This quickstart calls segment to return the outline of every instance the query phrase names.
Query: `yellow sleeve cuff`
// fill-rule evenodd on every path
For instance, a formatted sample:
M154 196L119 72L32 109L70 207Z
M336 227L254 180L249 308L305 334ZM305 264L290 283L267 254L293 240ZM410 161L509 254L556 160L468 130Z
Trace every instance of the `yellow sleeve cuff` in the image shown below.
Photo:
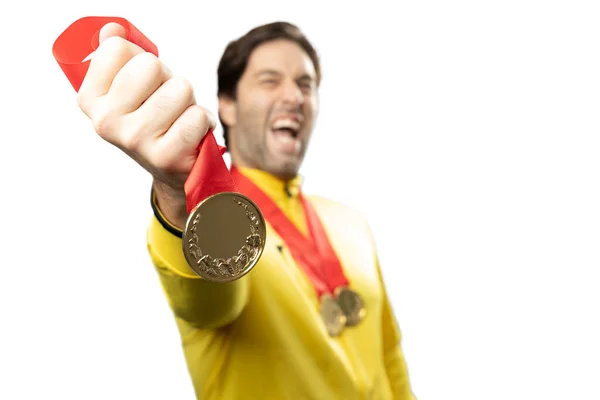
M183 253L182 244L182 231L169 223L159 209L156 203L154 191L151 196L151 202L154 215L152 218L147 231L147 239L148 249L151 257L156 266L165 268L175 274L183 277L190 278L201 279L189 266Z

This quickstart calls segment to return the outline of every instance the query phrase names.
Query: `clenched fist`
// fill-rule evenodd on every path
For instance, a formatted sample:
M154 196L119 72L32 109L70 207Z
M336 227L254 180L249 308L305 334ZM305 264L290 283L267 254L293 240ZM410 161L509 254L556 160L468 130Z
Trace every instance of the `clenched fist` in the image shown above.
M78 93L78 104L82 111L90 118L97 133L104 139L122 150L153 175L158 206L169 221L180 228L184 227L187 216L184 185L196 159L199 144L208 131L215 128L215 119L208 111L196 104L192 87L188 81L174 75L157 57L125 39L126 32L123 27L115 23L109 23L100 30L100 44L93 56L86 76Z

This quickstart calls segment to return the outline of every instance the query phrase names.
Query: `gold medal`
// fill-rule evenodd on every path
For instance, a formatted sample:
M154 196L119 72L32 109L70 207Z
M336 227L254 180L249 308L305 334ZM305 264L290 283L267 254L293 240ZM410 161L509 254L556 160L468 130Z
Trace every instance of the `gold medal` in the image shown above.
M182 245L185 257L192 270L207 281L223 283L232 282L246 275L255 265L262 254L266 240L266 230L264 218L257 205L247 197L239 193L229 192L221 192L208 197L195 206L189 215L183 235Z
M321 304L320 308L321 316L325 324L326 329L330 336L334 337L341 335L346 323L346 318L340 306L332 296L328 294L324 294L321 298Z
M346 318L346 326L355 326L366 316L366 310L364 302L358 293L346 287L338 287L335 292L337 301Z

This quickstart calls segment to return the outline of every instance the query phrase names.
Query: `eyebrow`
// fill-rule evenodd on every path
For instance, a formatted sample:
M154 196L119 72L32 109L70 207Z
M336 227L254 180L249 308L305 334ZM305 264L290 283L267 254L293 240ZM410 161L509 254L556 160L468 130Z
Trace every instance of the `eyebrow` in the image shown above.
M254 75L258 77L262 75L272 75L281 76L282 74L281 72L271 69L264 69L259 71ZM299 80L309 80L314 81L315 79L314 77L307 73L306 73L296 79Z
M281 73L275 70L271 69L264 69L259 71L254 75L258 76L265 75L281 75Z
M316 79L316 78L308 74L303 74L302 76L297 79L300 80L306 80L315 81Z

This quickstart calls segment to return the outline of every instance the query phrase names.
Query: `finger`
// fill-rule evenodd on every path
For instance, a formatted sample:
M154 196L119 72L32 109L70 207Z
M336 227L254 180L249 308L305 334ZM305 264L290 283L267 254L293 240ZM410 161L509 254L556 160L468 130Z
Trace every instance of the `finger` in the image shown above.
M91 61L86 75L83 81L79 91L81 97L90 98L95 98L106 94L109 90L113 80L116 75L125 64L135 56L145 51L142 48L118 36L112 36L105 39L100 45L94 54Z
M200 143L210 128L211 124L211 118L204 108L194 104L186 108L184 112L176 119L165 135L158 139L155 149L157 157L161 157L166 163L176 163L180 157L193 156L189 159L194 160Z
M106 24L102 27L98 33L98 42L100 46L106 39L112 37L119 37L126 40L127 33L125 28L119 24L114 22L111 22ZM79 92L86 93L87 89L86 87L91 78L89 78L83 81ZM96 65L88 67L88 72L86 78L90 76L89 69L96 69ZM93 54L94 56L97 50L87 57L92 58ZM93 62L93 64L97 64L100 62ZM102 92L99 94L103 94ZM96 95L96 93L93 94Z
M165 82L134 112L129 115L127 119L131 118L135 121L143 121L144 130L155 138L166 133L174 123L190 105L195 103L193 89L189 81L180 77L172 77Z
M136 110L157 90L172 77L172 72L152 53L145 52L135 56L126 63L119 71L113 80L109 91L106 96L106 101L114 107L121 115L130 113Z
M125 28L119 24L114 22L111 22L104 25L101 29L99 33L99 42L100 44L105 40L110 37L118 36L126 40L127 36L127 32Z
M216 118L209 110L204 107L200 106L197 107L199 107L204 111L208 120L209 124L209 128L212 132L213 131L216 129Z

